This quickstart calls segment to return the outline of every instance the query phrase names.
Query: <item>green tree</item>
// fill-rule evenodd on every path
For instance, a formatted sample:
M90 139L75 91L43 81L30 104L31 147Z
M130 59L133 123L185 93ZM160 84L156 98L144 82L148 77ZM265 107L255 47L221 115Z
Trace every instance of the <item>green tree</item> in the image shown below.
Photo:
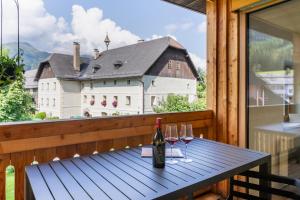
M206 99L206 90L207 86L206 79L206 72L203 70L199 68L198 71L198 78L197 91L197 95L198 99Z
M0 121L3 122L29 120L35 110L33 100L31 95L24 89L23 65L18 66L17 64L18 58L10 58L5 54L0 57Z
M189 103L188 98L189 97L184 96L171 94L170 96L169 94L166 100L167 101L162 101L160 105L154 107L154 111L157 113L172 112L181 112L196 111L205 109L206 105L202 103L204 102L202 101L196 101L192 103Z
M18 66L17 64L18 58L10 58L8 55L8 51L4 51L2 56L0 56L0 88L8 85L12 83L16 80L23 80L23 65Z
M2 122L19 121L27 120L31 119L31 117L35 110L33 100L32 101L32 96L26 91L25 90L23 86L23 82L20 80L15 80L14 82L6 86L1 88L0 95L0 121Z

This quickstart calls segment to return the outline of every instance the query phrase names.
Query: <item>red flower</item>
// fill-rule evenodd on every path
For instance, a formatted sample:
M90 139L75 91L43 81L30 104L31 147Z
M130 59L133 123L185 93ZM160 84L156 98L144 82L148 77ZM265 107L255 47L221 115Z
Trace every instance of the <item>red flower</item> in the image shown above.
M95 104L95 100L90 100L90 105L94 105Z
M118 102L115 100L112 102L113 107L117 107Z
M107 104L106 100L103 100L101 103L102 106L106 107Z

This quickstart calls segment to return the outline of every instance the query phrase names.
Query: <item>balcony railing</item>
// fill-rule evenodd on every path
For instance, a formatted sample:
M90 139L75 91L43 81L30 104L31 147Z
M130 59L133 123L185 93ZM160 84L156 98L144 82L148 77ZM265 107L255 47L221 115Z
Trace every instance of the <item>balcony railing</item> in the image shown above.
M13 164L15 171L15 200L21 200L24 196L24 167L31 164L34 161L41 163L49 161L55 158L63 159L72 157L77 154L82 155L91 154L96 151L100 152L141 145L150 144L154 131L154 125L156 117L163 117L163 124L170 123L192 123L194 134L198 138L201 134L206 138L213 139L217 138L214 132L213 119L213 111L206 111L179 113L156 114L129 116L124 116L66 121L55 121L39 123L26 123L6 124L0 125L0 199L5 199L6 167Z

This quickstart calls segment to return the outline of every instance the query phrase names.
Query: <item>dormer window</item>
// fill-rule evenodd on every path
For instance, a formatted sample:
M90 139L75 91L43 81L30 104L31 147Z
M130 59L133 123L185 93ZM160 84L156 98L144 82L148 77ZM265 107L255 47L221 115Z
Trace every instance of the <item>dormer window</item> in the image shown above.
M123 64L124 63L120 60L116 60L113 64L114 64L115 68L120 68Z
M102 67L100 65L96 64L97 65L93 66L93 73L95 73Z

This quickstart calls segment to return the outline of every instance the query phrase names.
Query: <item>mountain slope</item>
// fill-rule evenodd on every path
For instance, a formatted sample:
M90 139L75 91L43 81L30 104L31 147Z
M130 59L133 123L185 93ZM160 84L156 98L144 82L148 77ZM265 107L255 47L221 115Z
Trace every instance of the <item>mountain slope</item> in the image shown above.
M25 65L24 70L25 68L25 71L33 69L36 69L41 61L45 59L50 55L48 52L44 52L37 49L30 44L25 42L21 42L20 45L21 52L25 52L23 54L23 62ZM8 49L9 51L9 56L12 57L16 56L17 54L17 43L8 43L3 45L5 49Z

